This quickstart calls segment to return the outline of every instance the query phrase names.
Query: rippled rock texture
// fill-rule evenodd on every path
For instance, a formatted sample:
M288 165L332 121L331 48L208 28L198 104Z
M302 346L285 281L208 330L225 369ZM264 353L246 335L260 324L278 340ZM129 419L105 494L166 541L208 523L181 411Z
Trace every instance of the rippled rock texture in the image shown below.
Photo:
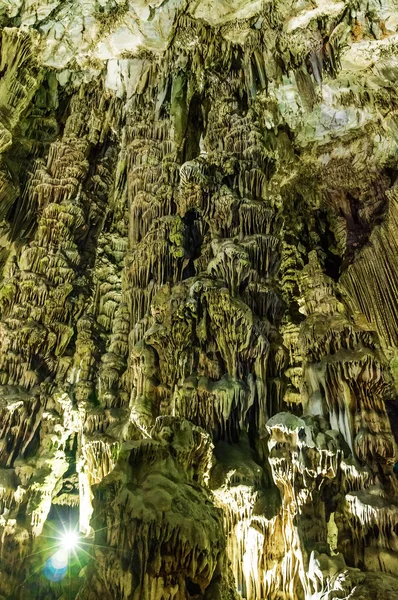
M314 0L289 3L283 0L0 0L0 600L398 600L398 5L396 0ZM78 547L67 552L59 536L71 530L80 533Z

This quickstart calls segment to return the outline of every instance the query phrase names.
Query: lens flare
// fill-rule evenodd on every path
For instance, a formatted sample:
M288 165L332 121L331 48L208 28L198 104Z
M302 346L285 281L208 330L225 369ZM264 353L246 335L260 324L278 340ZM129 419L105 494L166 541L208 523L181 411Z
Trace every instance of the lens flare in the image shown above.
M60 549L50 558L46 562L43 571L44 576L50 581L55 582L59 582L64 578L67 573L68 563L68 551L64 549Z
M62 547L66 550L70 551L76 548L78 544L79 540L79 537L77 533L72 531L67 531L60 537Z
M79 542L79 536L77 532L72 530L69 530L60 535L58 539L58 544L59 548L45 563L43 571L44 576L51 582L60 582L66 576L68 569L68 565L71 553L78 548Z

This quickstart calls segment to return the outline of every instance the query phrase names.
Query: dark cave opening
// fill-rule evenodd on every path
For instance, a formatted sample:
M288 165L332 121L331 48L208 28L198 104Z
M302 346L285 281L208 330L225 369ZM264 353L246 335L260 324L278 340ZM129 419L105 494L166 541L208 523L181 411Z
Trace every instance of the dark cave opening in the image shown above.
M182 276L182 280L192 277L196 274L194 260L200 256L203 241L202 226L202 218L198 211L194 209L190 209L182 219L185 227L185 233L184 246L186 261L188 261L183 271Z
M190 102L189 107L185 140L183 154L183 162L191 160L197 157L200 153L200 141L204 128L204 122L201 96L197 93L195 93Z
M335 236L331 228L327 212L322 210L317 210L315 214L316 224L319 235L320 244L324 255L324 267L326 275L330 277L337 282L340 276L343 259L337 253L337 248Z
M199 595L201 595L201 589L199 585L191 580L188 576L185 579L186 590L188 593L190 598L193 598Z

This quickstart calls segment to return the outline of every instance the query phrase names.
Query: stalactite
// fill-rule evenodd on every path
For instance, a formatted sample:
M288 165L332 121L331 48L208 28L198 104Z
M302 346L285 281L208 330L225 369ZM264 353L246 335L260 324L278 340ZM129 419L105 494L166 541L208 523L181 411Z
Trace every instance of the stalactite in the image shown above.
M398 228L398 205L397 194L395 187L391 192L387 219L382 225L375 229L370 239L370 245L363 250L352 265L347 269L342 278L342 285L348 292L352 309L365 314L369 321L374 323L383 342L387 346L397 346L398 342L396 335L396 313L392 308L395 303L390 301L397 296L397 283L394 269L391 269L391 265L397 255L398 249L396 245L396 232ZM380 257L376 264L374 260L375 253Z
M299 4L248 2L151 2L38 3L0 2L0 598L102 600L329 600L338 598L396 600L398 585L397 497L398 437L396 397L398 374L396 298L397 223L396 58L393 5ZM77 547L68 554L67 578L48 570L63 550L61 534L66 527L78 534Z

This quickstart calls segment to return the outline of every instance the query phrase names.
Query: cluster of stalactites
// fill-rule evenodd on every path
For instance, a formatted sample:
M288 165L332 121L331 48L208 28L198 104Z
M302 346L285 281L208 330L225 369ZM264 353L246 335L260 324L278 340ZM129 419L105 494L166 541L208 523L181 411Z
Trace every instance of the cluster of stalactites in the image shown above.
M11 256L6 268L1 300L2 322L2 383L19 384L31 389L40 380L40 376L32 365L39 357L46 370L60 378L64 377L70 367L74 368L66 352L74 334L74 324L81 314L87 291L75 291L87 281L79 278L79 269L87 266L93 242L101 225L100 199L106 200L106 187L110 184L107 156L96 168L86 183L89 167L87 159L91 143L99 137L102 124L96 122L91 110L88 120L84 115L87 111L87 99L83 93L78 97L72 97L70 105L70 113L65 125L63 137L50 145L47 158L36 161L32 172L28 176L21 198L21 204L26 222L39 218L30 243L23 246L19 255ZM84 257L81 249L87 243ZM89 97L89 109L94 99ZM81 191L84 184L86 192Z
M275 201L265 200L267 160L254 114L245 117L240 115L235 102L227 99L212 111L200 141L201 155L186 161L177 172L173 160L177 142L172 140L167 120L129 126L129 166L127 175L130 199L130 250L126 260L127 299L134 333L130 337L130 351L127 378L131 387L131 417L145 435L149 435L150 426L156 414L173 413L191 418L218 437L236 438L241 428L247 426L247 416L257 397L265 398L266 366L271 328L267 320L278 321L283 305L278 297L276 280L279 267L282 223ZM202 283L178 285L188 267L192 275L205 277ZM213 135L216 127L225 129L216 139L227 139L227 148L219 148ZM233 188L222 183L223 175L235 173ZM187 408L194 405L193 396L200 398L195 414ZM171 110L174 127L177 115ZM222 379L227 372L229 379Z
M106 497L105 510L94 513L98 541L107 545L106 553L99 550L98 558L103 568L91 571L89 584L92 588L99 585L102 590L105 576L107 580L107 589L118 590L126 597L130 594L136 599L150 599L155 591L162 589L162 595L181 599L186 599L188 580L204 594L214 577L222 581L226 575L221 569L228 569L225 563L221 516L220 512L211 505L209 493L203 488L209 473L212 447L209 437L199 428L184 420L166 417L157 420L151 432L151 439L132 442L125 448L126 463L123 467L126 483L122 483L116 471L100 485L95 493L94 505ZM124 586L121 591L120 569L127 561L139 561L141 569L128 568L122 580Z
M323 274L315 255L311 255L309 265L304 269L300 284L305 306L311 307L311 311L300 327L299 342L302 354L307 363L304 375L305 394L303 399L305 411L315 414L321 414L330 420L333 427L340 430L351 450L362 462L373 463L375 467L380 464L388 465L395 460L396 448L384 402L391 397L391 385L383 356L378 348L377 339L369 326L364 327L350 320L345 314L343 305L336 299L333 282Z
M133 409L134 418L146 431L155 414L164 411L189 418L212 432L218 437L236 438L240 429L244 426L246 416L256 397L261 395L265 380L267 354L269 346L268 337L270 326L255 317L247 305L231 296L226 288L210 279L203 278L194 283L190 280L172 288L163 288L154 299L152 305L153 315L143 334L143 340L135 344L130 355ZM255 375L246 376L253 371ZM223 376L226 370L228 377Z
M394 308L395 304L392 300L398 296L398 283L395 269L391 269L398 256L397 234L398 230L398 197L397 186L387 193L390 201L387 216L382 225L375 227L370 237L369 244L363 248L354 261L347 269L341 277L341 285L347 292L347 299L353 311L361 311L371 323L374 323L384 347L398 347L398 327L397 314Z

